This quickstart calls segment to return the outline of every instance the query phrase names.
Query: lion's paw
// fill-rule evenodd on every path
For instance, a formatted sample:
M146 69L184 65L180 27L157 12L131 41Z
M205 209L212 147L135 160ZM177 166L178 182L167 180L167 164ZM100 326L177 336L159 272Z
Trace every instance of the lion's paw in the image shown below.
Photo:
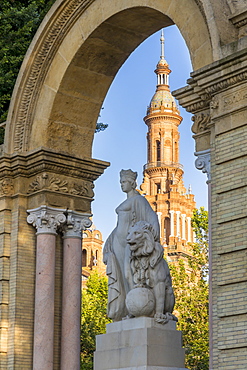
M159 323L161 324L165 324L169 321L169 317L168 319L167 314L160 313L156 313L154 316L154 320Z
M164 324L166 324L169 320L178 321L177 317L174 315L168 312L166 314L158 313L157 312L154 316L154 320L159 323Z

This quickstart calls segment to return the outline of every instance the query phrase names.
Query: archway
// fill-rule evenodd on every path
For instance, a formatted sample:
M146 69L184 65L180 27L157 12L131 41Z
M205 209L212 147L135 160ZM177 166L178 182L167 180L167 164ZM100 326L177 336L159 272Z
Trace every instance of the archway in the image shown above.
M80 2L74 1L67 9L66 4L55 3L50 11L49 21L43 22L29 51L30 56L34 62L29 65L29 54L25 60L17 82L13 96L6 128L5 152L9 153L33 150L38 147L43 146L81 157L90 156L92 139L96 122L103 99L117 71L128 56L144 39L162 27L176 23L185 39L190 51L193 68L197 69L214 61L210 35L205 20L196 3L191 0L184 6L181 2L173 3L152 2L136 0L129 3L115 2L114 7L106 1L102 5L100 1L93 1L90 7L84 9ZM185 23L193 20L194 24L193 28L186 28ZM25 90L19 88L25 83Z

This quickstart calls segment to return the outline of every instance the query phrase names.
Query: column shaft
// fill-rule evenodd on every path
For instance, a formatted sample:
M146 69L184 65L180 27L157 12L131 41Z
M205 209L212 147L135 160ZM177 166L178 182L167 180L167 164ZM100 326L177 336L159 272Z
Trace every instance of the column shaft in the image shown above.
M61 370L66 370L71 369L76 370L80 370L80 333L81 311L81 281L82 261L81 238L65 238L63 246L63 288L62 311L62 325L61 348Z
M55 242L56 236L51 234L38 234L37 239L36 274L35 297L34 335L33 364L33 369L38 370L53 370L53 350L54 328L54 293L55 271Z
M185 225L185 221L186 215L184 214L180 215L182 216L182 239L185 240L186 238Z
M191 242L191 217L187 217L187 226L188 230L187 228L188 234L188 242Z
M80 370L80 339L81 317L81 283L82 261L82 247L81 243L82 239L81 230L92 225L92 223L87 214L81 214L75 211L67 210L67 223L63 231L64 235L63 252L63 281L62 304L62 323L61 346L61 370Z
M171 214L170 219L170 236L173 237L174 235L174 211L170 211L170 216Z
M66 221L66 217L63 212L66 210L56 209L43 205L38 208L27 211L29 215L27 218L27 222L37 228L36 257L36 272L35 295L34 328L33 366L33 370L53 370L54 327L54 300L55 278L55 263L56 235L57 227Z
M176 212L177 216L176 219L177 223L176 228L176 236L179 237L180 237L180 211L178 211Z

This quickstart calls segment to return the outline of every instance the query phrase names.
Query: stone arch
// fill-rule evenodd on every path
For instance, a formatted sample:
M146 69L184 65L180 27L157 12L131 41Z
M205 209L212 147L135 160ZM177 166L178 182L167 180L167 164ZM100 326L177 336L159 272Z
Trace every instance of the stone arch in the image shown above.
M207 26L205 12L202 12L196 1L170 1L166 2L146 0L122 1L118 0L114 2L95 0L82 3L77 0L67 2L57 1L52 8L43 22L32 43L26 56L16 84L9 112L6 128L6 139L4 151L8 153L30 151L42 146L81 157L90 156L93 137L96 122L102 102L109 87L117 71L132 51L146 38L159 29L175 23L179 28L188 46L193 66L196 69L210 63L215 59L208 24ZM216 27L213 27L215 38L217 33ZM188 27L188 23L193 23L193 27Z

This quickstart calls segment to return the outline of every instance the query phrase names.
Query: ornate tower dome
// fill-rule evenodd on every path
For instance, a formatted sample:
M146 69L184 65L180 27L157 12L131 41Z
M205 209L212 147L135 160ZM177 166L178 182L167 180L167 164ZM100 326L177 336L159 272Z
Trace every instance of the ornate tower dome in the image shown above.
M146 175L150 177L154 177L154 171L156 178L158 172L162 173L168 170L170 176L173 180L181 178L183 174L182 166L179 163L179 136L178 127L182 120L175 100L170 91L169 84L169 75L171 71L167 62L164 56L164 36L163 29L160 40L161 42L161 56L155 70L157 77L157 84L155 93L152 98L147 110L147 114L144 118L144 121L148 127L147 141L148 143L148 162L145 166ZM152 189L147 192L153 194L155 191L153 186ZM158 186L162 188L165 186L162 181Z
M160 111L165 112L163 111L170 112L180 114L174 97L172 95L169 88L169 75L171 71L167 62L164 56L164 35L162 29L161 39L160 37L161 45L161 53L160 60L157 65L155 72L157 76L157 86L156 91L152 98L149 107L148 105L147 115L153 113L157 113Z

